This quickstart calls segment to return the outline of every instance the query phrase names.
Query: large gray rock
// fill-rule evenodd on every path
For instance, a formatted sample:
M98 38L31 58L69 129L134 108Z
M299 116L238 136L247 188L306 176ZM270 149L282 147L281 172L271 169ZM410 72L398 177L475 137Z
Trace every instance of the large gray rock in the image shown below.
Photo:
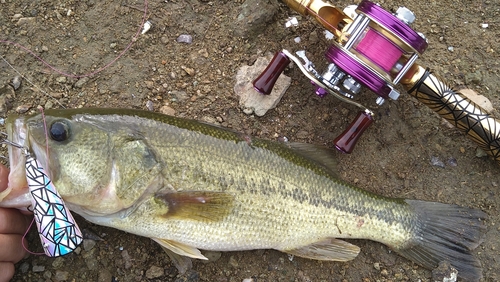
M240 98L239 104L241 109L247 114L255 113L258 116L262 116L269 110L275 108L290 85L291 83L291 78L283 74L278 79L270 95L262 95L253 88L252 81L258 77L264 70L272 59L272 55L268 55L265 57L259 57L256 61L253 66L242 66L238 71L236 77L236 83L234 87L234 91Z

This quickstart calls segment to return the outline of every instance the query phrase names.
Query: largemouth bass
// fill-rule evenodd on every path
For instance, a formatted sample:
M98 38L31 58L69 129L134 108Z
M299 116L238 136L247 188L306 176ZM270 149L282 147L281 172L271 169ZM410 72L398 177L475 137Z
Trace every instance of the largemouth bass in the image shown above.
M458 271L459 276L469 281L478 281L482 276L480 263L471 252L480 244L485 225L486 214L479 210L447 204L414 200L396 199L376 195L352 186L337 179L333 167L334 162L325 150L315 146L273 142L255 138L203 123L144 111L112 109L76 109L72 110L46 110L45 115L46 130L41 115L24 117L12 116L7 119L7 129L10 141L25 146L44 166L69 208L95 224L113 227L135 234L152 238L168 251L178 266L182 266L182 256L201 259L206 259L199 250L227 251L261 249L274 249L302 257L319 260L346 261L354 259L361 249L341 238L367 239L381 242L403 256L429 269L436 267L440 261L449 261ZM9 187L0 196L0 206L25 207L29 205L24 168L24 156L21 150L11 146L9 150L10 164Z

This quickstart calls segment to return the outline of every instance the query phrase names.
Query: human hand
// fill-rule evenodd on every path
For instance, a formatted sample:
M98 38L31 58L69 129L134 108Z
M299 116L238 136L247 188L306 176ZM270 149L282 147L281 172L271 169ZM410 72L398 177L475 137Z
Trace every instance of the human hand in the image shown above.
M27 246L26 241L23 237L29 225L29 221L26 216L22 214L19 210L6 208L0 208L0 282L7 282L13 277L15 269L14 264L21 260L27 253L22 244L23 239L25 246ZM4 165L0 164L0 192L7 188L9 170Z

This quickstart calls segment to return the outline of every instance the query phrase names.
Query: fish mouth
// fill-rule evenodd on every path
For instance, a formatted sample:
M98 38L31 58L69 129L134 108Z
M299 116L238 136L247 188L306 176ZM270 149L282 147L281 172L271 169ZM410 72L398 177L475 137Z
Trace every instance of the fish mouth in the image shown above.
M5 207L23 209L27 209L31 204L31 195L30 197L26 176L25 167L26 157L22 149L8 144L8 151L10 171L8 178L8 184L6 189L0 192L0 207ZM22 147L28 147L27 140L27 132L24 117L10 116L6 121L7 139L11 142L19 145Z

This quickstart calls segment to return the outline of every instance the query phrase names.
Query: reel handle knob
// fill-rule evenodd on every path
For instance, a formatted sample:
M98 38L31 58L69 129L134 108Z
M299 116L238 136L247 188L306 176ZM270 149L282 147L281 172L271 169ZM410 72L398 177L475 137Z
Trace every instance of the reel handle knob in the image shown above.
M348 154L352 152L359 138L363 133L373 122L373 117L369 114L365 112L359 112L357 116L353 122L349 126L345 131L334 140L335 147L340 151Z
M263 72L253 81L253 85L255 90L262 94L269 95L271 92L277 79L288 65L290 63L290 59L282 52L277 52L274 56L269 64Z

